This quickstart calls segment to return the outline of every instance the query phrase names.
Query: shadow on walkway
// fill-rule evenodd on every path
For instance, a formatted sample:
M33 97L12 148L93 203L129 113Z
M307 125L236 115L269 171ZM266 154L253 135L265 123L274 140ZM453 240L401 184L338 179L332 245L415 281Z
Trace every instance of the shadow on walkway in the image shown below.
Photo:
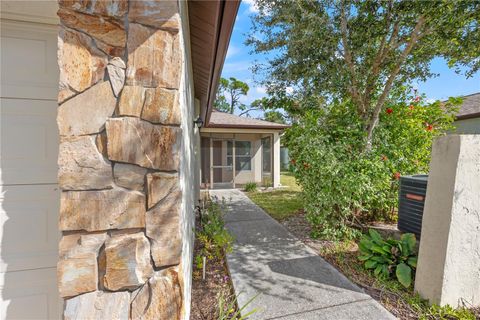
M240 294L238 301L240 308L256 295L254 301L244 310L244 314L254 309L258 310L248 319L300 319L304 320L315 319L395 319L389 312L304 244L268 215L239 190L215 190L210 193L227 201L228 212L225 218L226 226L235 238L233 251L226 256L236 294Z

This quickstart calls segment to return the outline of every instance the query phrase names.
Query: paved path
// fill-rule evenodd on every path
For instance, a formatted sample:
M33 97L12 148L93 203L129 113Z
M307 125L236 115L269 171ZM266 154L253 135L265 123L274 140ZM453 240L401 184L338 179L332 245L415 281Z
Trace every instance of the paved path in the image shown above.
M348 320L359 319L371 320L382 319L396 319L389 312L314 252L286 230L283 226L269 216L239 190L213 190L211 194L227 200L229 210L225 218L227 227L235 237L233 252L226 257L236 293L240 294L238 301L240 308L251 298L259 294L243 314L254 308L259 310L248 319L263 319L301 320L320 319Z

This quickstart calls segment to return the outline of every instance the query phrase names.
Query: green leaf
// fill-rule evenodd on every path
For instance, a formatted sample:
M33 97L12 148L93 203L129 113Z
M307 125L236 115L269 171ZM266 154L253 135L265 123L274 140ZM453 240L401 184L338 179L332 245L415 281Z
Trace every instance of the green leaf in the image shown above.
M413 251L415 247L416 241L415 235L412 233L406 233L401 236L401 240L407 247L410 252L412 252Z
M381 247L379 246L374 244L373 246L372 244L371 250L375 252L379 253L383 255L384 254L388 254L389 252L390 251L386 251Z
M370 269L374 268L377 264L377 262L372 260L369 260L365 262L365 268Z
M383 240L381 236L377 231L373 229L369 229L369 234L372 239L373 240L378 243L381 243Z
M384 278L388 278L389 274L388 266L387 265L383 265L382 268L382 275Z
M375 268L374 273L376 277L377 275L377 278L382 271L383 265L379 265Z
M370 259L380 263L385 263L387 259L385 257L381 256L374 256Z
M358 259L361 261L365 261L371 258L373 256L371 255L362 255L358 256Z
M409 265L414 268L418 267L417 266L417 257L410 257L410 259L409 257L407 261L408 265Z
M396 268L396 275L398 280L404 287L408 288L411 284L412 278L411 269L408 265L404 263L400 263Z
M370 240L366 239L362 239L359 243L359 249L363 252L368 252L372 245L372 242Z

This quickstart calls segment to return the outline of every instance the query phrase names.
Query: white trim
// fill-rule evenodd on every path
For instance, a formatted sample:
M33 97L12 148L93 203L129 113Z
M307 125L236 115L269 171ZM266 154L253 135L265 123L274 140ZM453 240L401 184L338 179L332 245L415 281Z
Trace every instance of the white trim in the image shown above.
M59 23L59 19L56 13L58 6L57 2L53 0L47 1L17 1L7 1L1 0L1 19L8 19L10 20L39 23L49 25L56 25Z
M285 129L267 129L245 128L211 128L205 127L207 128L201 128L200 132L203 133L239 133L237 134L244 133L252 134L257 133L277 133L284 130Z

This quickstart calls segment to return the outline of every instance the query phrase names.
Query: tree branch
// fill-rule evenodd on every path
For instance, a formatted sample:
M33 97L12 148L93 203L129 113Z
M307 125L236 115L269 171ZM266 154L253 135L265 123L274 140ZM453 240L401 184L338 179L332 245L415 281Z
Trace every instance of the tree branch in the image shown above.
M413 48L419 39L421 30L425 23L425 17L421 15L418 20L415 27L410 36L410 38L397 63L391 72L388 78L383 91L378 100L369 122L367 129L366 151L370 151L372 147L373 132L378 122L380 112L392 87L394 81L401 67L410 53Z
M252 111L256 110L260 110L262 108L250 108L246 110L245 110L238 115L241 116L245 114L247 114Z
M352 84L350 91L352 98L357 105L357 109L360 115L362 115L365 113L366 109L364 105L363 100L358 90L358 84L356 76L355 68L353 63L353 59L348 44L348 39L347 20L345 10L346 4L344 0L341 5L341 34L343 46L343 55L345 59L348 69L350 73Z
M364 101L371 101L371 93L373 90L378 76L380 72L380 67L383 63L389 51L389 44L393 37L396 37L396 34L398 34L398 30L399 22L397 21L394 26L392 34L387 44L387 37L392 25L393 5L393 0L389 0L388 9L386 16L385 30L387 30L381 41L380 45L375 57L370 74L368 75L367 80L366 87L364 95Z

